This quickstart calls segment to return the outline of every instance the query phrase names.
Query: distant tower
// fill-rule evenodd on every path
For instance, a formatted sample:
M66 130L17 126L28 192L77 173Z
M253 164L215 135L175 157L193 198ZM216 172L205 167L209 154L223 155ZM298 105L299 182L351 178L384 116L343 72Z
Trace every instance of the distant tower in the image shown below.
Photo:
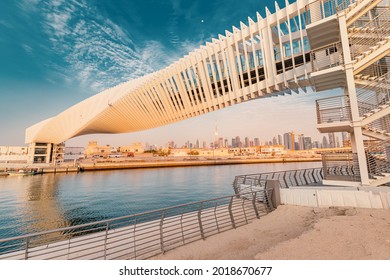
M289 132L284 134L284 146L289 150L294 150L295 148L295 139L293 131Z
M279 134L278 137L278 143L279 145L283 145L283 139L282 135Z
M336 148L336 144L335 133L331 132L333 133L328 133L329 141L329 148Z
M242 142L241 144L240 137L238 136L236 136L236 146L237 148L241 148L242 146Z
M329 147L327 138L325 137L327 136L323 136L322 145L323 148L328 148Z
M303 150L305 149L304 146L304 135L302 134L298 134L298 148L299 150Z
M245 137L245 147L249 147L249 138L247 137Z
M304 137L304 148L305 150L309 150L313 148L311 137Z

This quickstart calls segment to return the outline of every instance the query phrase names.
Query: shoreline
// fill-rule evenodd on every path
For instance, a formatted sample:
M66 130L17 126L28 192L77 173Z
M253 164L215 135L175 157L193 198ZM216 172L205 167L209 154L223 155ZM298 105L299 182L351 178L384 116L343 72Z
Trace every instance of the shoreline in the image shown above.
M207 166L224 165L247 164L276 163L286 163L309 162L320 162L322 159L314 158L272 158L268 159L227 159L205 160L189 159L191 160L168 160L146 161L145 160L121 162L111 162L89 163L79 163L78 166L70 165L65 165L53 167L54 166L38 166L22 164L19 166L14 165L9 167L0 167L0 172L7 172L7 170L18 169L38 169L39 174L54 173L84 172L111 170L131 169L154 168L183 167Z

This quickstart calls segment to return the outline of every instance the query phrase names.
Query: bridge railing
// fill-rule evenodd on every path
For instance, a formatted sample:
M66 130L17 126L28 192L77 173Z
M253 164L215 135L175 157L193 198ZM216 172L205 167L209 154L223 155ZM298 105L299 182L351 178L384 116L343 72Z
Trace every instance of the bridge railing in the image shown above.
M0 239L0 260L5 259L27 260L32 259L86 259L90 260L97 259L145 259L185 244L208 237L215 234L247 224L251 221L268 213L273 208L270 198L272 191L260 187L258 190L245 192L235 195L206 200L127 216L58 229L11 238Z
M278 180L281 188L288 188L294 186L299 186L313 184L317 184L321 182L323 178L322 168L312 168L308 169L292 170L273 172L255 174L239 175L235 177L233 184L234 193L239 194L248 190L255 191L266 188L266 184L267 180Z

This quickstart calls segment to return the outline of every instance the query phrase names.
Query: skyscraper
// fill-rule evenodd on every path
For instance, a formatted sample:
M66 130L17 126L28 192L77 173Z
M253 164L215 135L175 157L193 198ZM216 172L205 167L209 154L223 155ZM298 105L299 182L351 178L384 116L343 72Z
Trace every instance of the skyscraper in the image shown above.
M325 148L329 148L329 146L328 141L326 136L324 134L322 142L322 147Z
M283 137L284 139L284 146L289 150L294 150L295 148L295 140L294 133L292 132L287 132L289 133L284 133Z
M279 145L283 145L283 139L282 135L279 134L278 137L278 143Z
M235 138L232 138L231 146L232 148L236 148L237 147L236 140Z
M329 141L329 148L336 148L336 143L335 134L333 131L332 133L328 133Z
M247 137L245 137L245 142L244 147L249 147L249 138Z
M260 143L259 138L254 138L254 145L256 146L260 146Z
M298 149L300 150L304 150L305 149L304 144L304 135L302 134L298 134L298 143L297 141L298 145Z
M241 148L242 146L242 144L239 136L236 136L236 147Z
M309 150L313 148L311 137L304 137L304 148L305 150Z

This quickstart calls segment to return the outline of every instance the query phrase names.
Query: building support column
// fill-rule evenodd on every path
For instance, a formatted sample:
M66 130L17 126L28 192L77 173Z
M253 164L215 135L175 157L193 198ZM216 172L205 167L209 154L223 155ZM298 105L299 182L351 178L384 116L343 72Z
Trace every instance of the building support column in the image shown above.
M346 84L344 94L349 98L349 102L351 110L352 123L353 131L351 134L351 141L353 152L357 154L360 174L361 180L361 185L369 185L369 180L367 163L364 146L362 130L357 97L353 69L353 64L351 58L350 48L346 22L346 18L344 13L340 13L338 18L339 20L340 35L342 47L345 68L346 80Z

